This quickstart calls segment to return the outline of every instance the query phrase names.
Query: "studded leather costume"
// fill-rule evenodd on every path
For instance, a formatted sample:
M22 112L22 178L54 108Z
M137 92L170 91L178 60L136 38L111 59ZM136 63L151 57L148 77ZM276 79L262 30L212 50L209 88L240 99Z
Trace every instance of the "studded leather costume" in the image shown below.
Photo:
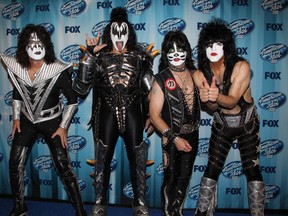
M125 144L130 165L130 173L134 196L133 206L143 206L146 208L145 198L146 184L146 174L147 146L143 139L143 134L144 126L147 115L146 97L151 87L154 78L152 68L152 60L150 55L139 49L119 54L103 52L96 57L92 56L89 52L86 52L80 63L78 75L73 84L73 88L80 94L85 95L93 86L93 93L92 116L91 122L95 143L95 177L96 201L95 208L92 215L101 215L100 212L106 212L107 200L107 193L109 184L110 172L110 165L114 152L118 137L122 136ZM143 215L149 214L145 211ZM137 215L142 215L140 211Z
M20 124L21 132L16 131L12 143L9 162L9 170L12 193L15 198L15 206L11 214L13 216L22 215L26 215L27 208L24 202L24 176L25 166L30 152L39 134L43 136L48 145L55 167L71 199L73 205L77 211L77 215L86 215L80 194L77 179L71 166L69 156L67 150L62 147L61 141L59 136L52 138L51 137L59 127L67 129L78 106L77 102L77 98L72 88L72 84L68 72L69 65L58 62L50 64L43 63L39 72L33 81L29 78L27 69L22 67L17 63L15 58L3 55L1 56L5 65L6 65L9 76L14 85L12 102L13 110L13 120L20 120ZM67 99L67 105L63 108L63 104L59 97L62 92Z
M194 99L192 111L190 111L184 97L184 94L178 85L175 90L170 90L164 85L169 85L169 80L176 83L174 77L168 68L155 76L155 79L163 91L165 100L161 114L164 121L168 123L170 129L178 136L187 140L192 147L192 151L188 153L182 152L177 150L173 140L166 139L162 137L162 150L164 161L163 160L164 173L164 177L161 189L162 205L163 214L168 216L173 215L183 215L182 211L191 176L192 175L193 165L197 154L199 133L198 132L200 116L200 106L197 88L194 89Z

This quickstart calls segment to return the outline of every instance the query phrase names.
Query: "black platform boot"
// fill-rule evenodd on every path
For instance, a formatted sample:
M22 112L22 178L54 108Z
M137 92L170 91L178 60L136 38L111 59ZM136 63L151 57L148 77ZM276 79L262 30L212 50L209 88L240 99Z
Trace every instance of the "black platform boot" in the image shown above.
M179 178L177 187L175 195L175 200L173 206L173 211L172 215L175 216L183 216L183 207L185 200L189 184L190 180L190 178Z
M55 149L50 152L52 153L56 169L66 190L66 191L69 196L73 206L75 208L76 212L76 216L86 216L87 214L84 208L80 191L77 178L71 167L68 153L66 149L58 148Z
M12 193L14 200L14 206L12 210L9 215L10 216L24 216L28 215L28 210L24 202L24 175L26 160L29 153L29 149L28 147L16 146L12 146L10 154L9 165L10 184Z
M67 175L63 177L63 182L65 186L67 192L71 200L72 204L75 209L76 213L76 216L86 216L87 214L84 208L84 207L80 193L79 188L78 182L74 173L71 172L73 171L68 171Z

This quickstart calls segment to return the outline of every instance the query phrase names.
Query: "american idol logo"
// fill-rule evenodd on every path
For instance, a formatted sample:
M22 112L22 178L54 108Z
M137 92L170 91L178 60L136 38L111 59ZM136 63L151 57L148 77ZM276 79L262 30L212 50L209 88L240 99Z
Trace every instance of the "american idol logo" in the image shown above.
M197 185L193 187L189 190L188 195L191 199L196 200L198 200L199 194L199 192L200 184Z
M85 10L86 6L86 2L83 0L69 0L71 1L67 1L61 8L61 14L68 17L75 17L75 16L80 14Z
M126 196L130 198L133 198L134 196L134 195L131 182L130 182L123 187L123 192L125 195Z
M11 106L12 106L12 99L13 91L11 91L7 93L4 97L4 101L6 105Z
M266 185L265 188L265 196L266 200L270 200L275 198L276 197L280 194L280 188L278 186L274 185Z
M71 152L75 154L80 150L83 149L87 142L85 138L81 136L77 135L73 135L68 137L68 148L69 152Z
M7 138L7 144L10 146L12 146L12 134L10 134Z
M74 44L75 45L71 45L63 49L60 53L60 58L64 61L68 63L73 62L79 62L79 60L83 54L83 52L80 48L80 45Z
M3 154L1 152L0 154L0 162L2 162L3 158Z
M241 161L234 161L229 163L223 168L222 173L223 175L228 178L232 178L241 176L243 173L243 171Z
M202 157L208 154L209 144L209 138L201 138L200 140L199 138L198 147L198 151L197 155Z
M254 21L252 21L248 19L239 19L230 23L228 27L233 32L236 37L241 38L242 38L253 30L255 26L253 22Z
M103 33L103 32L105 28L109 23L109 21L104 21L97 23L92 29L92 34L95 38L96 37L98 36L98 32L100 32L100 37L102 37Z
M160 175L162 176L164 173L163 163L162 163L158 165L156 169L156 172Z
M85 190L87 186L86 182L82 179L78 179L78 183L80 191L84 191Z
M21 15L24 11L24 5L20 3L12 3L8 5L4 8L3 7L2 13L2 17L6 19L13 20L14 20Z
M268 158L271 158L283 150L284 146L283 142L281 140L275 139L271 139L261 142L260 156L264 156Z
M158 32L163 35L166 35L166 33L172 30L175 31L177 30L182 31L185 29L186 25L185 21L179 18L170 18L163 21L163 22L158 25Z
M145 49L150 45L148 43L142 42L138 42L137 45L143 49Z
M52 169L54 166L53 162L50 155L44 155L37 157L33 162L34 167L39 170L44 172L48 172L48 170Z
M283 10L288 6L288 1L286 0L263 0L261 4L261 6L264 10L272 13L273 14L277 14Z
M50 23L41 23L43 24L39 24L44 27L49 34L50 35L52 35L54 33L55 29L54 25Z
M127 183L123 188L123 191L124 195L128 197L129 198L133 198L134 196L132 185L132 183L131 182ZM149 188L147 184L146 189L146 195L149 191Z
M16 55L17 47L12 47L8 48L8 49L4 51L4 54L8 56L15 57Z
M275 110L283 105L286 101L286 97L283 93L279 92L271 92L264 95L259 99L258 103L261 108L271 111L275 111Z
M111 172L115 170L116 170L117 166L118 168L118 164L117 160L116 160L113 158L110 164L110 170Z
M280 60L286 56L288 52L288 47L286 45L278 43L277 43L266 46L262 49L260 53L260 57L264 60L269 61L272 63L277 63L278 60Z
M194 0L192 3L192 8L198 12L207 13L208 13L213 10L217 8L219 6L220 2L220 0Z
M192 50L192 56L193 60L197 60L198 58L198 46L195 46Z
M137 14L137 15L142 13L145 10L149 8L151 4L151 0L128 0L124 6L124 7L128 12L132 13Z

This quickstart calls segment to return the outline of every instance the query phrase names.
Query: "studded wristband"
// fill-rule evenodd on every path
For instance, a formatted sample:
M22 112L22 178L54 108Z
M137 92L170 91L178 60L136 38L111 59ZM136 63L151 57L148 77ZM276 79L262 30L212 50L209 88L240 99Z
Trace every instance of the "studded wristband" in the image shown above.
M174 132L169 128L166 129L162 131L162 135L168 139L168 142L172 141L175 142L179 139L178 138Z

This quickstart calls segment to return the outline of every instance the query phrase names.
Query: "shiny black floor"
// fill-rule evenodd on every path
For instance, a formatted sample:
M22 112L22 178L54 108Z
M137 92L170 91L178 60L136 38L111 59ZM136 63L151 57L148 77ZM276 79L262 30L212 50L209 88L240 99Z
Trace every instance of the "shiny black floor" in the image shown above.
M29 210L28 215L31 216L75 216L74 210L71 204L67 202L57 201L54 202L50 200L35 200L27 199L26 203ZM132 209L129 207L124 207L112 205L108 209L108 216L132 216ZM217 209L214 216L249 216L249 213L247 209L242 210L228 209ZM13 202L11 198L7 197L0 196L0 216L8 216L10 211L13 207ZM276 216L284 215L288 215L288 210L277 211L273 210L266 210L265 215ZM162 213L160 209L150 209L150 216L162 216ZM185 209L184 214L186 216L193 216L195 209ZM88 214L92 208L92 203L85 203L85 208Z

